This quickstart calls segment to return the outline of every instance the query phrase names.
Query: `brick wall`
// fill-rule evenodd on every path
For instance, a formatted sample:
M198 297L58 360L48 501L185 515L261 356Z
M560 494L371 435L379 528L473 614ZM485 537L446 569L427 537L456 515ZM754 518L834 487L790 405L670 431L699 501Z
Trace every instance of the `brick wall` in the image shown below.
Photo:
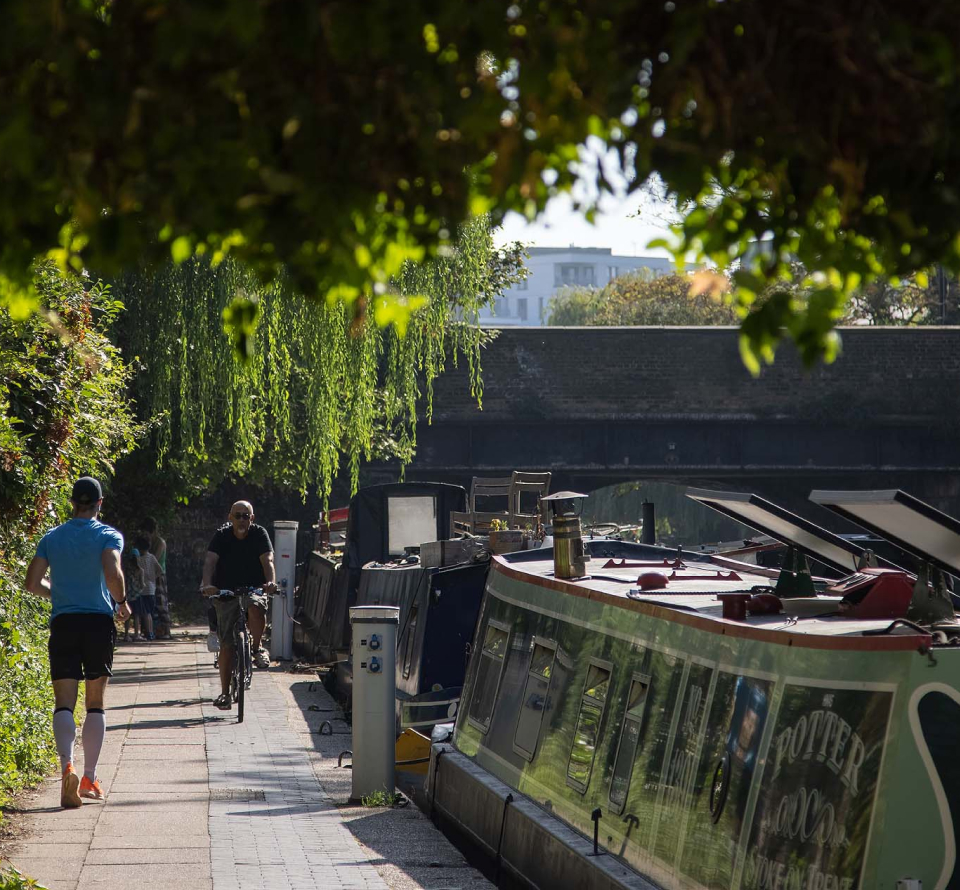
M448 371L435 383L435 418L439 421L493 422L513 419L617 419L694 416L848 422L855 425L883 422L956 427L960 422L960 328L843 328L843 352L835 363L805 370L790 343L777 351L776 362L753 379L739 357L736 328L706 328L529 328L504 330L483 353L483 412L470 399L466 368Z

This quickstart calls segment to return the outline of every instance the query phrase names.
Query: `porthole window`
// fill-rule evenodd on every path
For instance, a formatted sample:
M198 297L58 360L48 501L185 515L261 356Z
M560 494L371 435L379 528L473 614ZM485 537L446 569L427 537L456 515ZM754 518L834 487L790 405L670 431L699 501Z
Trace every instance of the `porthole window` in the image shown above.
M485 733L489 727L495 704L508 646L509 630L507 626L491 620L485 630L479 665L470 705L468 721L473 725Z
M621 733L610 786L609 798L612 809L618 814L622 811L627 797L640 738L644 714L650 686L650 675L636 674L631 681Z
M548 693L556 656L556 643L534 636L534 644L530 667L527 674L514 741L514 750L527 760L532 761L536 752L544 713L548 703Z
M582 793L586 791L596 754L596 748L600 733L600 729L611 678L612 664L591 659L589 664L582 694L580 707L567 769L567 783Z

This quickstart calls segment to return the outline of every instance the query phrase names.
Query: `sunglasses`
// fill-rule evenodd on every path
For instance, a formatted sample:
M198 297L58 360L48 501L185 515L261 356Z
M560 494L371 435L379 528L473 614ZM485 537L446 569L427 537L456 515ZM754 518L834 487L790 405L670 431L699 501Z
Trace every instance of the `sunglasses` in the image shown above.
M233 513L232 516L237 519L242 520L248 520L251 518L251 514L248 512L244 512L242 513Z

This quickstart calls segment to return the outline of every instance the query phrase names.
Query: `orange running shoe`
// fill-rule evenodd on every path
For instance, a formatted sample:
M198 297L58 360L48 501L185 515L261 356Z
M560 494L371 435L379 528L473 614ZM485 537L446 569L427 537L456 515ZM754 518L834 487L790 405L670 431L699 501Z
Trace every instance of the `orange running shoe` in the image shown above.
M80 782L80 778L76 773L72 764L68 763L62 774L61 791L61 806L65 808L76 808L82 806L82 801L79 792Z
M84 775L80 781L79 792L80 797L96 800L103 800L105 797L98 779L91 781Z

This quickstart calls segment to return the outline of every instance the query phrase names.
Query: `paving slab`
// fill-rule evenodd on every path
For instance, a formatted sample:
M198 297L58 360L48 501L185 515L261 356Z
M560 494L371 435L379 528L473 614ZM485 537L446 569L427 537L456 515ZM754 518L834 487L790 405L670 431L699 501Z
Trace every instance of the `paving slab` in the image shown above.
M235 711L221 712L211 705L220 688L203 633L161 644L120 644L107 697L108 736L98 766L107 801L86 803L76 811L59 809L59 779L45 780L27 806L30 835L14 850L11 861L51 890L137 890L161 886L166 890L411 890L417 888L486 890L489 886L418 812L343 807L350 771L334 769L338 752L351 747L349 725L316 681L279 670L257 671L247 698L246 720L238 725ZM333 721L334 736L315 735L322 719ZM82 768L82 747L77 743L78 768Z
M139 844L126 847L91 848L84 861L86 866L103 865L174 864L208 864L210 859L208 846L205 842L202 847L158 847L154 845L144 846L142 839Z

